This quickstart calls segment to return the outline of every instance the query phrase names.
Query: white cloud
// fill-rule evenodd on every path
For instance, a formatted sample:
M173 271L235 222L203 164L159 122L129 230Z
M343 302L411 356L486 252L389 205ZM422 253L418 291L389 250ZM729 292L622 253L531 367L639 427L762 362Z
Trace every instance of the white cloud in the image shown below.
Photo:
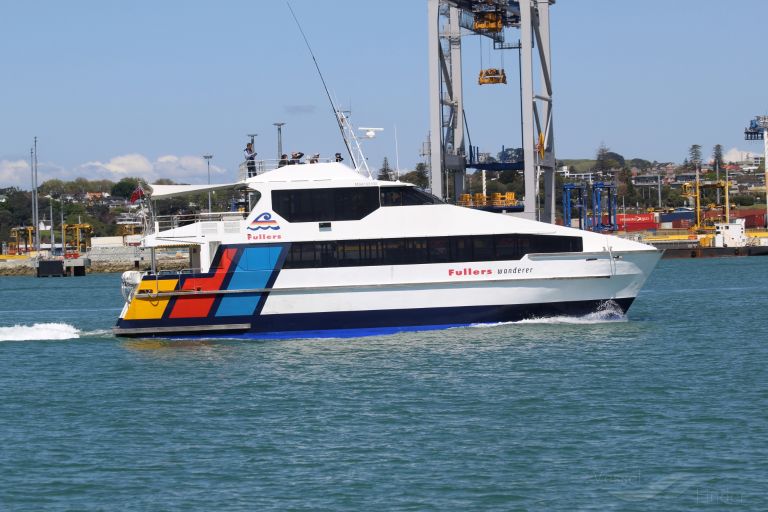
M105 162L97 161L89 161L70 169L65 168L50 162L39 162L38 182L41 184L50 179L59 179L67 182L82 177L90 180L107 179L116 182L127 177L140 177L151 183L161 178L167 178L180 183L203 184L208 183L208 169L206 161L199 156L189 156L163 155L153 161L141 154L133 153L114 157ZM31 189L30 163L25 160L7 160L0 160L0 188L13 186L25 190ZM224 168L211 163L210 170L212 183L228 182L232 179Z
M24 160L0 160L0 187L17 187L23 189L31 189L31 184L30 163Z
M207 166L205 160L198 156L187 156L163 155L152 161L140 154L130 154L114 157L107 162L92 161L81 165L72 171L73 177L84 176L90 179L108 179L116 181L126 177L140 177L151 183L161 178L165 178L184 183L206 183L208 178ZM220 175L226 174L226 170L215 165L210 165L211 181L215 183Z
M149 175L153 170L153 165L147 158L139 154L128 154L114 157L107 162L91 161L80 165L74 171L80 175L89 179L114 179L118 180L127 177L143 177Z
M199 156L182 156L166 155L158 158L154 167L158 177L171 179L177 182L192 183L207 183L208 177L208 171L207 162ZM216 183L218 178L226 172L223 169L213 164L210 166L211 182Z

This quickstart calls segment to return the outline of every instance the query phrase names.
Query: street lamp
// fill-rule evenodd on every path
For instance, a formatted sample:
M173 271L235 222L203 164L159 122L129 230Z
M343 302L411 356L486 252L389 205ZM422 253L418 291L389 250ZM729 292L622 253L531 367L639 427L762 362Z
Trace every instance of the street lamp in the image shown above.
M208 179L208 185L212 184L211 183L210 166L210 161L213 157L213 155L209 154L205 154L207 155L203 155L203 157L206 161L207 163ZM211 213L212 209L211 192L209 189L208 194L208 212Z
M282 127L287 123L283 122L276 122L272 124L277 127L277 158L279 161L282 157L283 152L282 151Z

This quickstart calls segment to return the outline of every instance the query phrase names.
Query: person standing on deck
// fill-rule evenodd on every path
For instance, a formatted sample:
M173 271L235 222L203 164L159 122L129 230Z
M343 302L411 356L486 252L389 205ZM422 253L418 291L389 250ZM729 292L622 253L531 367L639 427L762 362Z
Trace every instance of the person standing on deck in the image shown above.
M251 177L256 174L255 157L258 154L254 151L252 142L248 142L244 150L244 154L248 172L246 176Z

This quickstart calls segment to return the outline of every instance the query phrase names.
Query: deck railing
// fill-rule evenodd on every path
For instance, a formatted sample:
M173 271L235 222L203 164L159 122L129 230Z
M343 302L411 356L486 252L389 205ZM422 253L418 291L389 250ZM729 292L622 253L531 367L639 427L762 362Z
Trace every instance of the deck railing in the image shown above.
M247 212L229 212L205 212L190 214L184 214L157 216L155 219L155 232L160 232L185 226L196 223L204 222L241 221L247 217Z
M287 158L283 160L271 159L248 161L244 161L239 164L239 168L238 179L241 181L287 165L297 165L311 163L326 163L335 161L335 158L307 156L305 155L298 159Z

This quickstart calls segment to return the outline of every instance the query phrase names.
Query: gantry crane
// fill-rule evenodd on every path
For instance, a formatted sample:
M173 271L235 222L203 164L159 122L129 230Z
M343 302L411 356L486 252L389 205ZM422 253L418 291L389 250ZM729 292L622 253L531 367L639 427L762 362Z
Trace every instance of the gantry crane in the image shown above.
M731 182L722 180L711 182L702 182L698 179L694 182L687 182L682 185L682 195L693 202L696 218L695 226L691 226L691 230L696 231L707 229L715 229L714 223L719 220L729 224L730 220L730 213L729 190ZM713 189L722 191L725 199L724 205L716 204L716 208L723 208L724 215L724 219L712 219L706 226L702 219L702 204L701 193L703 189Z
M31 226L23 226L11 228L10 232L11 240L8 245L8 253L11 255L19 255L28 253L34 250L35 244L34 245L35 228Z
M78 258L87 252L91 245L90 239L93 232L91 224L79 223L74 224L64 224L62 228L62 248L65 258Z
M750 125L745 130L745 140L763 140L764 153L763 154L763 164L765 175L765 191L766 207L765 226L768 230L768 116L762 115L757 117L750 121Z
M549 8L556 0L428 0L430 112L430 164L432 193L446 199L455 200L462 195L467 167L482 168L479 164L468 159L463 96L461 44L462 30L490 38L496 50L518 49L520 53L523 163L513 163L509 168L524 169L525 191L523 216L533 219L536 215L537 170L542 171L544 178L544 207L539 220L554 222L555 210L555 164L552 119L552 92L549 33ZM481 72L479 83L506 83L506 75L503 70L492 68ZM506 41L506 29L520 29L519 42L511 43ZM540 77L539 90L535 90L533 77L537 72ZM447 186L452 179L452 187Z

